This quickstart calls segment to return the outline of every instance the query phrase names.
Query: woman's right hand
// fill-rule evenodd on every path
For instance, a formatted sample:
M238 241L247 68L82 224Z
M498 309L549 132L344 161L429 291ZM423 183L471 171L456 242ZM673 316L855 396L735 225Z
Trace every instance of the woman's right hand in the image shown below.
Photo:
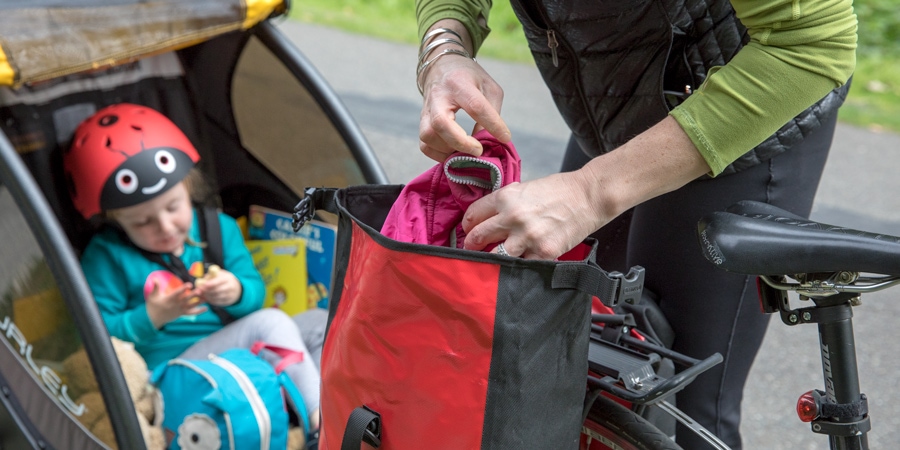
M510 131L500 115L503 98L503 90L478 63L471 59L455 54L446 54L429 65L421 76L424 100L419 129L420 149L424 154L435 161L442 162L456 150L479 157L483 149L478 140L462 129L456 121L456 114L461 108L477 123L471 134L483 128L504 144L511 139ZM432 29L440 27L450 28L460 33L467 52L472 53L471 44L464 26L454 20L447 19L435 23ZM459 48L454 44L445 44L434 49L425 60L433 58L446 48ZM450 36L448 33L434 37L437 39Z
M168 293L162 293L158 283L154 282L153 291L145 298L147 313L154 326L158 329L170 322L184 315L197 315L207 310L207 308L200 300L193 288L193 283L185 283L174 289Z

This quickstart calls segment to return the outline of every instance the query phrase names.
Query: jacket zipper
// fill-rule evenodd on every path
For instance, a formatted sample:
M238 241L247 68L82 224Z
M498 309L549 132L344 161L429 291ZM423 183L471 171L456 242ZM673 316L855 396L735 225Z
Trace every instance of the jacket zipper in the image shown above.
M548 40L548 46L551 50L552 60L554 67L559 67L559 64L557 50L559 44L556 38L554 30L548 28L546 32Z
M547 36L548 46L551 51L552 62L555 67L559 68L558 51L560 45L555 32L548 24L550 23L546 16L546 9L541 5L530 0L510 0L519 4L519 7L525 14L536 28L544 30ZM590 111L584 91L580 70L575 70L573 74L575 87L584 110L591 117ZM574 64L578 66L577 56L565 40L563 42L566 46L565 51L574 58ZM599 145L602 140L599 132L593 124L593 120L591 120L591 129ZM528 11L533 11L540 17L535 17ZM531 4L532 8L524 7L525 3Z
M468 156L457 156L446 160L444 167L444 172L449 181L459 184L476 186L483 189L490 189L492 192L498 190L502 185L502 171L500 167L488 161L474 157ZM475 167L477 166L488 169L492 175L492 182L473 176L464 176L451 173L451 167L455 168L466 167Z

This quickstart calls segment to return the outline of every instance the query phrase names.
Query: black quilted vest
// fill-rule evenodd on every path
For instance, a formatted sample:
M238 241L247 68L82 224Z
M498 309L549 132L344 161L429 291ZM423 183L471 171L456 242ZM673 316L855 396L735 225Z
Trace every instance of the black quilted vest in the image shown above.
M739 22L729 1L723 0L510 0L513 8L523 25L531 52L559 110L583 150L592 157L612 150L661 120L696 87L701 84L710 68L728 62L749 39L746 28ZM791 120L762 143L732 163L723 173L735 172L762 162L788 149L814 130L842 104L849 88L848 84L831 92L818 102Z

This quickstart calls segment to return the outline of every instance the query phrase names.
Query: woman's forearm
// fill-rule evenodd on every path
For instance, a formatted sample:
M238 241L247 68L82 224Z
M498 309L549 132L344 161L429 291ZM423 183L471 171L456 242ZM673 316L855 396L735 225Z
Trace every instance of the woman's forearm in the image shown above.
M668 117L615 150L592 159L578 172L583 188L590 193L587 197L593 201L594 216L601 221L594 225L599 228L612 218L645 201L679 188L710 171L709 167L692 142L672 117Z

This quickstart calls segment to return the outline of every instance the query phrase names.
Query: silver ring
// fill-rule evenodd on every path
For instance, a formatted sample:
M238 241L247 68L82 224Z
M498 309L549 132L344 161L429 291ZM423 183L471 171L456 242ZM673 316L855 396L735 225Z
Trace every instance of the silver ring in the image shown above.
M502 242L497 245L497 252L499 255L506 256L511 256L506 250L503 242Z

